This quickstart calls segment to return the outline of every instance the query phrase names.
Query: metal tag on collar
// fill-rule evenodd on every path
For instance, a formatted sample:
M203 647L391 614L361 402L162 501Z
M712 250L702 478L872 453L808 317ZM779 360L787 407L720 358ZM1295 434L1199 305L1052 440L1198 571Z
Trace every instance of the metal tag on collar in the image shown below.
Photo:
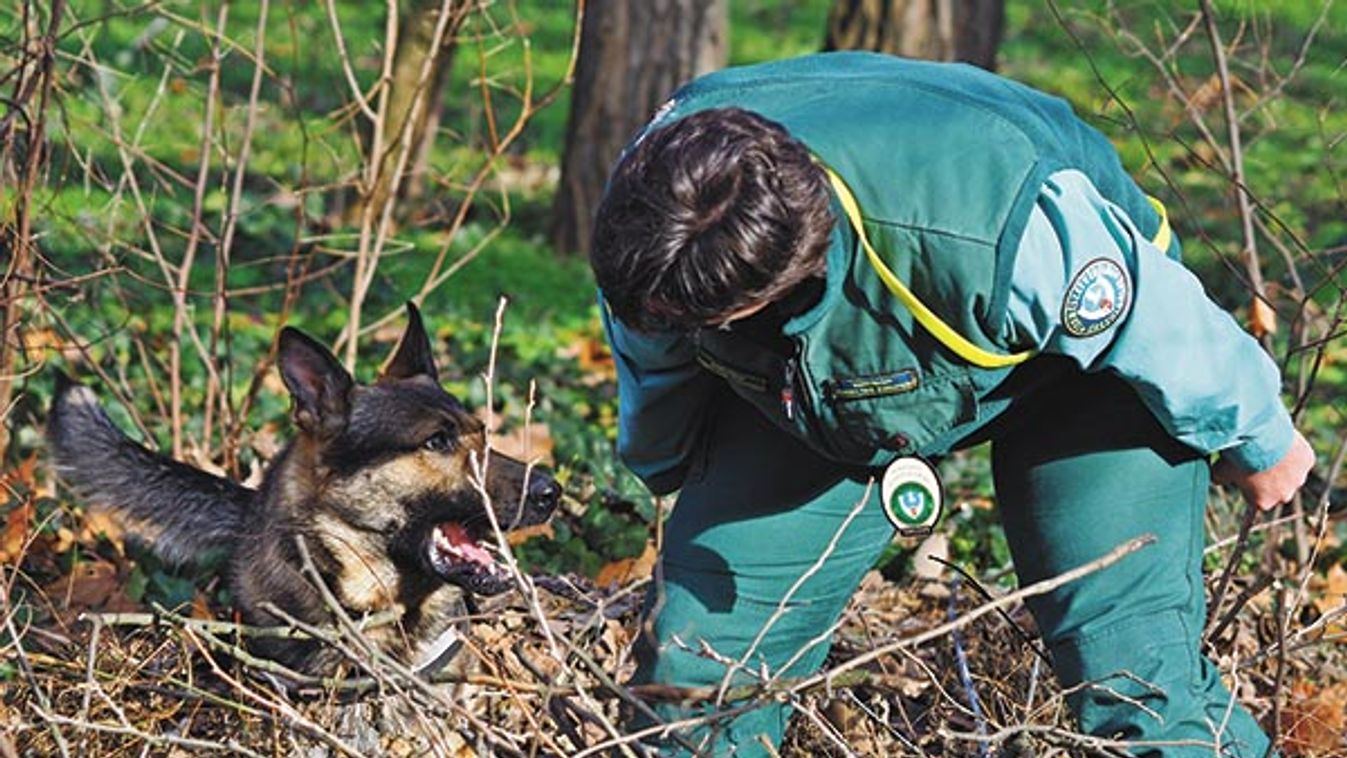
M886 516L901 535L906 537L923 536L930 534L943 512L944 493L937 471L931 463L918 456L905 456L895 459L885 470L881 484L881 502Z

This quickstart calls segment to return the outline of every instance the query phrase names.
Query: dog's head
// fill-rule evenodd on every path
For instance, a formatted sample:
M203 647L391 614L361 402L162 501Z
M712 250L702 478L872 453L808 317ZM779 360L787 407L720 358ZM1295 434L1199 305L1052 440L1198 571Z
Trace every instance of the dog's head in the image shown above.
M502 531L544 522L559 502L560 488L547 471L487 449L484 425L439 385L430 342L416 308L408 303L409 324L374 385L357 384L329 351L300 331L288 327L280 334L278 361L282 377L292 396L294 418L300 433L291 455L309 461L285 481L300 490L285 499L304 503L316 532L345 574L359 574L369 579L339 578L338 583L380 585L379 594L404 591L409 578L449 583L478 594L495 594L510 586L510 577L499 562L491 516Z

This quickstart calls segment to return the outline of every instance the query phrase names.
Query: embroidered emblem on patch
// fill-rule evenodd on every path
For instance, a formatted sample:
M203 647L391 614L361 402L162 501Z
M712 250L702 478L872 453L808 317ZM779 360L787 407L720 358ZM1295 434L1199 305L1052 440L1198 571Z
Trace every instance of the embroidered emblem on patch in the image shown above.
M1100 258L1090 262L1072 279L1063 302L1062 311L1062 324L1070 336L1081 338L1094 336L1113 326L1127 310L1130 294L1130 286L1126 273L1118 264L1108 259Z
M935 468L921 457L905 456L894 460L885 470L881 484L881 500L886 516L894 527L904 536L921 536L929 534L943 511L944 499L943 489Z

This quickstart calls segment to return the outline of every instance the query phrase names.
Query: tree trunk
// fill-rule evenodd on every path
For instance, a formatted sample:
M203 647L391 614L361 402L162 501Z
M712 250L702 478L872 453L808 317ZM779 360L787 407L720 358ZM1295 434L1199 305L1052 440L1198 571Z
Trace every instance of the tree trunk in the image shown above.
M37 10L41 3L33 3L20 14L27 22L16 49L24 54L6 77L12 80L0 125L0 185L8 195L0 205L0 469L4 468L10 441L10 420L16 393L15 381L27 373L30 358L24 345L23 325L36 300L31 286L38 249L33 230L33 195L43 177L49 148L46 133L46 117L56 76L54 72L56 46L66 4L63 0L54 0L45 14L46 29L39 28L45 15Z
M724 66L727 55L727 6L725 0L588 0L585 13L560 178L552 219L551 241L561 253L589 251L593 219L608 173L623 146L679 85L696 76Z
M835 0L829 15L825 50L870 50L923 59L967 62L993 71L1003 26L1004 0Z
M435 139L444 86L448 78L456 33L474 4L458 0L448 3L437 0L416 0L408 4L399 23L397 44L388 95L382 144L369 146L370 150L381 152L381 164L372 185L366 188L364 203L371 208L382 209L392 191L398 197L420 196L429 154ZM438 38L436 34L445 5L449 16ZM410 134L405 132L410 118Z

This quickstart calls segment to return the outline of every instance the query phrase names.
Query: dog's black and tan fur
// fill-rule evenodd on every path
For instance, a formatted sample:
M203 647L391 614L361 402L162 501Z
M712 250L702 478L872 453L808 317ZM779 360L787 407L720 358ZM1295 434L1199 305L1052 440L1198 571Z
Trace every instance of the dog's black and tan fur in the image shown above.
M560 489L546 472L486 449L483 425L439 385L429 342L416 309L409 305L409 325L375 385L358 385L325 348L296 329L286 327L279 336L278 366L292 397L297 436L273 462L257 491L156 454L127 438L111 422L89 389L61 378L49 419L48 436L60 474L89 502L113 509L165 559L185 564L211 550L227 549L231 595L246 621L259 626L281 624L269 606L314 625L329 624L332 615L317 588L302 573L300 537L324 581L351 617L394 610L401 621L366 632L378 647L413 666L437 657L446 632L464 615L465 593L495 594L512 583L485 542L493 535L482 489L502 530L543 522L558 503ZM329 673L341 655L315 642L283 639L258 642L258 652L302 672ZM476 475L485 461L485 483Z

